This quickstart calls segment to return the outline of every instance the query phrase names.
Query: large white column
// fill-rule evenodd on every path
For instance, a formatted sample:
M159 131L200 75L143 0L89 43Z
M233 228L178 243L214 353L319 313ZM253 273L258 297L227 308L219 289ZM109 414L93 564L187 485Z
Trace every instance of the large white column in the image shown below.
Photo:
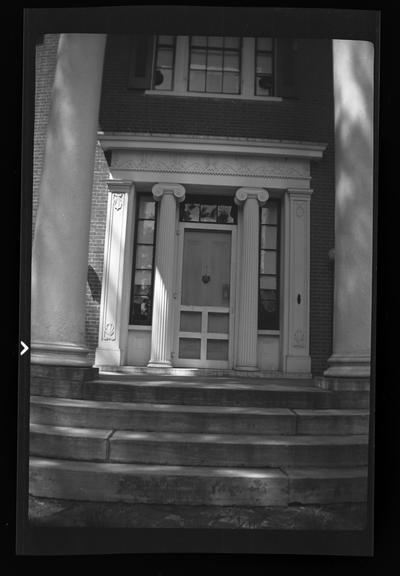
M96 352L95 364L99 366L106 365L121 365L124 360L124 356L127 327L127 312L124 308L123 304L125 300L124 289L128 285L127 276L126 255L130 251L131 237L126 234L132 229L127 225L133 218L133 185L132 181L116 180L108 180L108 186L109 192L108 197L107 218L104 251L104 265L100 308L99 331L99 343Z
M235 204L243 205L241 266L240 279L239 312L238 343L236 365L237 370L257 370L257 339L258 317L258 288L259 266L259 234L260 206L265 204L269 196L266 190L258 188L239 188L235 195Z
M336 188L335 211L335 267L333 353L329 361L330 366L324 375L334 377L369 377L370 371L372 284L373 180L373 73L374 48L372 44L364 41L333 40L335 124L335 174Z
M89 230L93 171L106 35L80 34L61 34L59 43L51 110L49 119L38 210L33 246L32 269L31 359L33 363L88 366L87 354L88 350L85 345L85 289L87 277Z
M171 367L172 337L172 297L174 278L174 268L176 229L176 203L184 200L185 194L185 188L178 184L158 183L153 188L153 196L160 204L159 208L156 241L155 272L154 277L153 306L151 346L151 356L148 366L155 367Z
M312 189L288 189L285 197L284 210L285 225L283 291L284 306L283 311L283 333L282 337L283 357L283 371L289 373L304 373L309 374L311 370L311 360L309 350L309 293L310 271L310 202L312 193Z

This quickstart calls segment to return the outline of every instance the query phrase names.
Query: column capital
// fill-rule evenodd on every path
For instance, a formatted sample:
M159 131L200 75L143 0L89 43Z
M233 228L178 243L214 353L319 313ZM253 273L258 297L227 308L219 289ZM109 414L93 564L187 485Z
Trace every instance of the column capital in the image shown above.
M257 200L260 206L264 205L267 201L269 197L269 193L264 188L260 188L242 187L236 191L234 200L237 205L244 204L248 199L252 198Z
M107 185L110 193L128 193L133 189L134 185L132 180L114 179L108 179L104 181L108 184Z
M178 184L170 183L158 183L153 186L152 190L153 196L156 201L160 201L164 194L169 194L173 195L178 203L183 201L185 198L185 189L182 185Z

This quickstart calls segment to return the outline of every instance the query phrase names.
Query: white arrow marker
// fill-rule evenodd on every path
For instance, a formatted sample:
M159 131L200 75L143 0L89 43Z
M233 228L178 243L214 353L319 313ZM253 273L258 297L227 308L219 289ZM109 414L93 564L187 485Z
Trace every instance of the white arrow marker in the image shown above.
M22 340L20 342L23 348L23 349L20 353L21 357L29 348Z

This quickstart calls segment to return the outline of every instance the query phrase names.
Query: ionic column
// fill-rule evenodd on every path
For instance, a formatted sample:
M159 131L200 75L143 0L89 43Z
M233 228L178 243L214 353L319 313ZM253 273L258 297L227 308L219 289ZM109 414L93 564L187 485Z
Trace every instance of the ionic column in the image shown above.
M260 206L264 205L270 196L266 190L258 188L241 188L236 191L235 198L235 203L243 206L242 245L240 283L238 345L237 351L236 370L257 370L257 339L258 317L258 284L259 262L259 230Z
M92 183L104 54L106 35L80 34L61 34L59 42L52 103L47 132L47 137L32 257L32 273L31 362L41 364L76 366L90 366L87 356L88 350L85 344L85 307Z
M148 366L153 367L171 367L172 335L172 297L174 278L174 263L176 231L176 203L184 200L185 194L185 188L178 184L167 184L159 183L154 186L152 191L155 200L160 202L156 242L155 268L154 281L152 325L151 348L151 357Z
M109 192L108 197L107 216L104 249L104 265L101 296L99 327L99 343L96 352L95 364L99 366L110 365L122 365L124 358L124 347L127 325L124 318L126 312L123 308L124 287L126 286L126 252L131 243L127 235L128 223L133 217L133 206L132 197L134 188L132 181L116 180L108 180L108 187Z
M333 40L335 126L335 177L336 185L335 208L335 264L333 354L329 360L330 367L324 374L331 377L370 377L372 283L373 177L373 92L374 46L367 41Z

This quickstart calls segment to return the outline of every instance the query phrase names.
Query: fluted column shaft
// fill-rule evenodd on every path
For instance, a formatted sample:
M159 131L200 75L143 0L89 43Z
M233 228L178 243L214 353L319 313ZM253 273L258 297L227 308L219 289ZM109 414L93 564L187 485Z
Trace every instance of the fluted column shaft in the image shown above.
M85 307L91 201L94 159L97 135L104 52L106 39L105 34L60 34L51 110L48 125L39 203L32 253L32 362L57 365L89 365L85 340Z
M176 203L183 201L185 194L184 186L173 184L156 184L153 188L153 196L160 204L159 210L157 231L154 282L152 328L151 343L151 357L148 365L155 367L171 366L172 336L172 297L174 278L174 267L176 228Z
M236 192L235 199L236 204L243 205L242 246L240 281L238 342L236 368L246 370L257 370L257 338L258 316L258 280L259 258L259 208L267 201L269 196L267 191L263 189L241 188Z

